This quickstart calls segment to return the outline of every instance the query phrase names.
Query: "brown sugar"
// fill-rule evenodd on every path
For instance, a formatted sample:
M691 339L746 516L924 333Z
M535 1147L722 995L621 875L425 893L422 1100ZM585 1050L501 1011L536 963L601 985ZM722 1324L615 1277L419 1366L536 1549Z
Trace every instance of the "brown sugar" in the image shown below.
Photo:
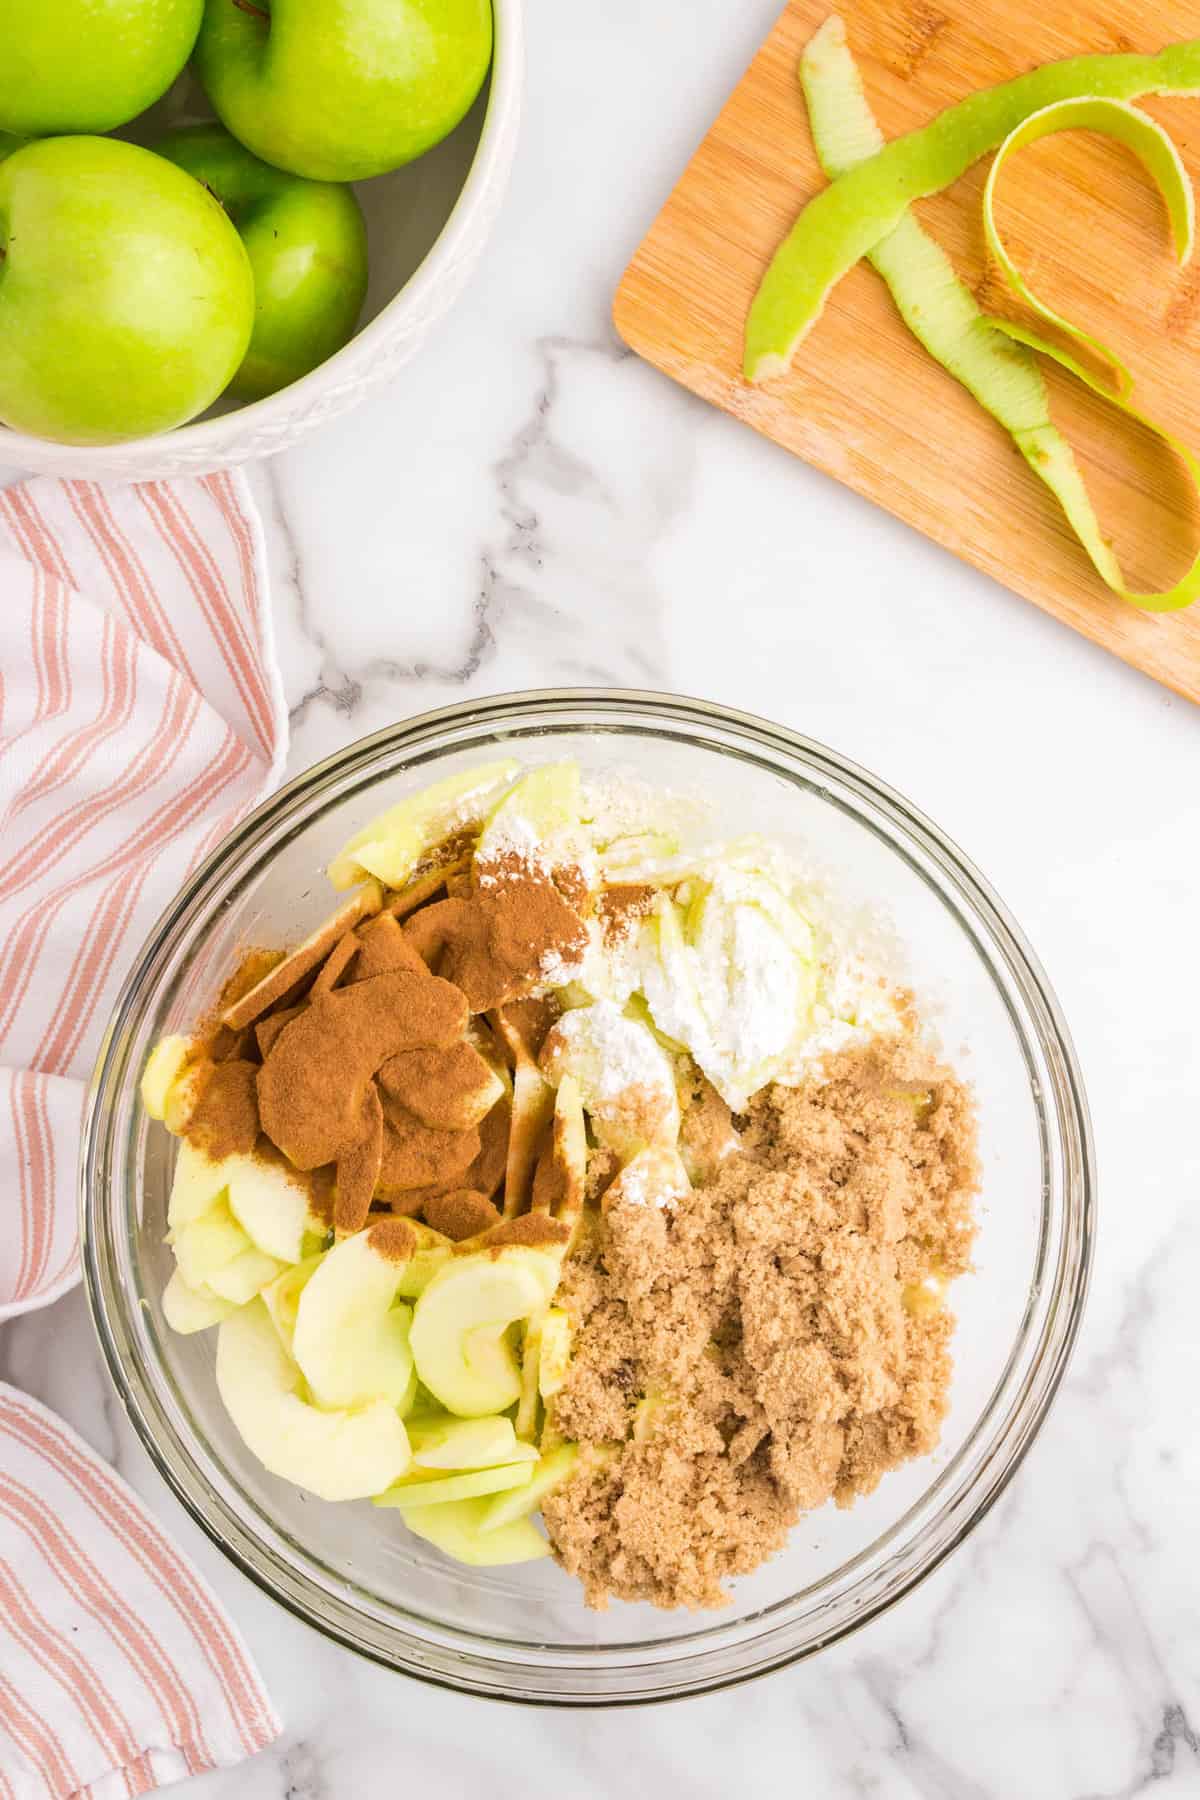
M977 1173L974 1114L969 1092L920 1045L905 1037L827 1059L822 1078L795 1089L773 1086L754 1099L745 1122L742 1151L721 1161L711 1180L671 1210L614 1197L569 1257L557 1302L567 1307L575 1329L572 1363L553 1409L556 1430L598 1452L583 1457L579 1476L543 1503L555 1553L598 1607L611 1596L669 1606L710 1607L725 1604L727 1579L751 1570L782 1545L801 1511L870 1492L886 1471L935 1447L947 1402L952 1317L944 1307L907 1306L905 1293L932 1274L941 1283L968 1269Z

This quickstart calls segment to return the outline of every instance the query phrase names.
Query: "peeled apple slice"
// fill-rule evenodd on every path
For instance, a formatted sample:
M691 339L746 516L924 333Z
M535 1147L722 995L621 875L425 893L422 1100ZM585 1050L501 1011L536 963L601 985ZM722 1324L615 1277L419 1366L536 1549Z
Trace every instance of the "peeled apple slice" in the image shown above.
M518 1440L511 1419L504 1415L465 1420L444 1414L440 1419L409 1420L408 1429L415 1467L435 1470L464 1471L534 1460L537 1453Z
M403 887L422 855L459 829L484 815L494 797L514 780L520 765L511 759L488 764L445 778L380 815L349 840L328 867L328 876L335 889L347 889L372 874L392 888Z
M178 1268L173 1273L164 1290L162 1299L164 1318L173 1331L185 1335L201 1331L219 1323L235 1309L233 1303L218 1296L206 1289L194 1289L188 1286Z
M234 1424L250 1450L273 1473L328 1501L373 1497L391 1486L410 1466L410 1452L405 1428L394 1407L382 1400L351 1410L320 1411L301 1397L302 1373L283 1348L262 1303L258 1299L226 1318L219 1328L216 1367L218 1390Z
M579 826L581 801L580 771L574 762L566 762L533 768L515 782L489 816L475 849L476 865L513 852L527 856L554 859L555 839L561 841Z
M141 1098L146 1111L153 1120L164 1121L166 1114L170 1089L183 1070L193 1047L191 1039L178 1035L169 1035L161 1040L153 1049L147 1061L140 1083Z
M449 1411L467 1418L502 1412L519 1400L521 1389L520 1368L509 1335L509 1327L541 1310L557 1285L559 1261L541 1252L512 1246L496 1254L482 1253L453 1258L435 1275L416 1303L409 1340L420 1380Z
M250 1239L233 1217L223 1193L203 1215L172 1232L172 1243L178 1265L184 1280L193 1289L202 1288L213 1274L226 1267L244 1253L253 1249Z
M214 1066L208 1057L201 1056L192 1061L186 1061L162 1093L162 1120L173 1135L182 1136L187 1128Z
M372 1245L369 1232L361 1232L341 1241L323 1256L320 1265L300 1292L291 1350L318 1404L325 1407L354 1406L379 1398L399 1406L409 1392L414 1360L409 1346L410 1308L394 1304L403 1264L384 1258Z
M453 1241L426 1224L416 1220L408 1220L408 1224L418 1238L417 1252L401 1267L397 1294L403 1299L415 1299L421 1294L437 1272L452 1255Z
M485 1536L509 1526L537 1510L545 1498L563 1484L573 1472L579 1456L577 1444L562 1444L540 1459L529 1482L511 1491L498 1494L489 1504L482 1518L479 1529Z
M277 1277L284 1265L252 1246L208 1275L207 1285L216 1295L241 1306L259 1294L264 1287Z
M287 1269L262 1290L262 1299L284 1347L291 1354L300 1294L322 1261L324 1253L317 1253Z
M313 1231L323 1232L323 1228L310 1212L309 1188L304 1179L281 1162L265 1161L246 1155L235 1155L211 1166L223 1174L227 1187L230 1210L257 1247L284 1262L300 1262L306 1236Z
M1121 103L1089 99L1060 102L1042 109L1011 132L994 161L984 198L985 234L1009 284L1044 319L1085 344L1111 365L1118 384L1119 399L1052 345L1019 327L985 316L939 245L908 211L868 257L888 285L902 318L925 348L1008 430L1031 469L1050 488L1101 578L1123 598L1147 610L1169 610L1189 603L1198 588L1196 564L1175 587L1160 595L1135 594L1128 589L1111 548L1103 536L1070 445L1051 420L1048 393L1033 352L1048 353L1119 408L1140 419L1123 401L1131 380L1125 367L1095 338L1076 329L1033 296L1006 252L994 223L994 194L999 175L1009 154L1049 132L1082 124L1110 130L1145 158L1167 201L1177 253L1183 262L1191 251L1192 217L1191 188L1165 133L1144 115ZM816 148L826 173L834 178L879 151L885 142L873 116L840 19L828 19L807 45L800 68ZM1150 425L1194 474L1193 459L1184 446Z
M571 1348L571 1330L569 1316L563 1309L551 1307L547 1312L541 1325L538 1377L539 1391L543 1399L552 1398L563 1386L568 1368Z
M200 1219L212 1208L225 1187L225 1181L220 1171L221 1166L185 1141L179 1146L168 1204L168 1226L176 1232Z
M408 1529L460 1563L477 1567L516 1564L545 1558L551 1554L550 1545L527 1518L486 1533L482 1532L482 1521L491 1502L485 1498L435 1506L405 1508L403 1516Z
M1156 55L1090 55L1047 64L1008 83L975 92L924 127L896 139L841 174L810 201L775 254L754 298L746 326L744 372L749 381L760 382L787 372L797 348L820 315L831 288L899 224L913 202L944 190L986 153L997 148L1030 115L1053 103L1081 97L1131 100L1143 94L1193 93L1200 90L1200 39L1169 46Z
M453 1503L529 1486L533 1473L533 1463L525 1461L514 1465L486 1468L438 1477L410 1475L375 1499L374 1504L383 1507L396 1507L405 1511Z
M612 1001L601 999L588 1006L567 1011L549 1033L541 1055L541 1069L554 1084L573 1076L598 1141L623 1156L633 1154L648 1139L672 1144L679 1135L680 1117L673 1065L649 1028L626 1014Z

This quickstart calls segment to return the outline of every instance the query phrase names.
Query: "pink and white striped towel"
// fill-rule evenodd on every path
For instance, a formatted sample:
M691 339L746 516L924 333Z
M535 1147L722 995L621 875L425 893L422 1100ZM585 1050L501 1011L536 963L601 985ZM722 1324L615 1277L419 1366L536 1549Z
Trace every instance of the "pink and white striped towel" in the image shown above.
M119 488L41 480L0 491L0 1220L0 1322L56 1298L79 1280L75 1182L83 1086L117 989L157 914L215 842L278 780L287 748L287 723L274 657L259 523L242 477L225 475ZM280 1729L241 1638L202 1582L122 1482L63 1425L16 1390L0 1386L0 1800L137 1795L199 1769L226 1765L271 1741Z

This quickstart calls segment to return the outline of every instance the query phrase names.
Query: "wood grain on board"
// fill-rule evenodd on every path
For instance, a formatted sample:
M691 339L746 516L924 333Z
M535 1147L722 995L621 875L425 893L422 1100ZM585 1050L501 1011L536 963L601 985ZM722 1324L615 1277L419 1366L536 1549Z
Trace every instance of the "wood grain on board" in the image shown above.
M617 328L631 348L678 381L846 484L1180 694L1200 701L1200 603L1176 614L1144 615L1108 593L1045 491L997 424L922 350L899 320L884 284L864 262L838 286L786 379L751 388L740 377L743 323L762 271L806 199L823 186L796 77L800 50L831 9L823 0L792 0L668 199L622 280L613 309ZM1200 450L1200 255L1182 271L1173 264L1162 202L1128 152L1089 134L1073 133L1030 148L1013 161L1000 202L1000 223L1031 285L1056 308L1095 331L1133 367L1139 406ZM840 9L874 110L887 137L925 123L946 105L1043 62L1087 51L1151 50L1200 32L1200 8L1151 0L948 0L849 0ZM1099 515L1132 583L1144 588L1168 586L1188 564L1200 539L1200 509L1178 464L1154 440L1044 362L1055 417L1075 446ZM916 208L989 311L1017 311L986 259L980 218L985 161L944 194ZM1200 179L1200 96L1143 103L1171 132L1195 181ZM853 587L853 546L845 567Z

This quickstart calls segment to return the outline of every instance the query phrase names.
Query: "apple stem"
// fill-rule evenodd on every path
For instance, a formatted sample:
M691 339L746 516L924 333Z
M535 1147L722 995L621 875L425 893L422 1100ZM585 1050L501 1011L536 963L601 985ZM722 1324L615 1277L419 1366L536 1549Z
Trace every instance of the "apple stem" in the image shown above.
M232 0L233 5L244 12L269 21L270 15L266 9L252 3L252 0Z

